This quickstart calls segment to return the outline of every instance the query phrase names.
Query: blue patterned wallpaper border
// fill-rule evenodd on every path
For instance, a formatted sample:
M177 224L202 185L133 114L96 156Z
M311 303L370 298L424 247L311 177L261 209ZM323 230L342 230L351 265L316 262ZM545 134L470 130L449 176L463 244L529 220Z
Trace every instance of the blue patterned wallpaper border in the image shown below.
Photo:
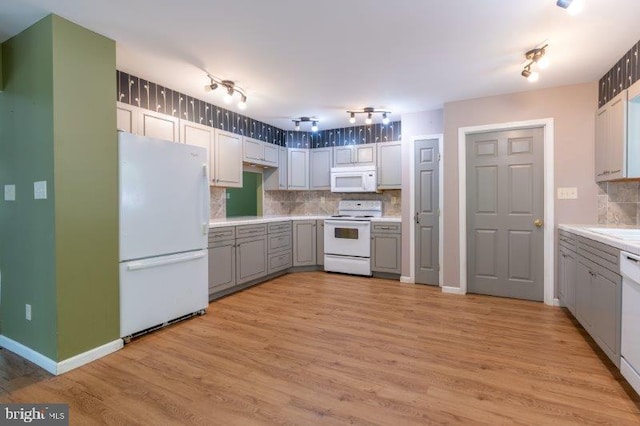
M165 87L121 71L117 71L117 100L121 102L231 132L281 146L307 148L316 148L401 140L401 121L396 121L387 125L377 124L322 130L315 133L302 131L287 131Z
M599 80L598 106L601 107L623 90L627 88L640 79L640 40Z

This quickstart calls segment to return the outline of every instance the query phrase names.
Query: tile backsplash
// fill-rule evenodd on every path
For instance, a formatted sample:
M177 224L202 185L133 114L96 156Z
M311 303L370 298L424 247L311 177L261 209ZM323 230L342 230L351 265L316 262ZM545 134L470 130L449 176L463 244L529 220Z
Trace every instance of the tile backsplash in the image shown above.
M381 200L383 203L383 215L388 216L400 216L401 200L401 190L389 190L381 193L359 193L355 194L333 193L329 191L265 191L265 195L263 205L264 215L271 215L285 214L298 215L327 215L336 214L338 210L338 202L342 199L371 200Z
M329 191L265 191L263 201L263 212L264 216L273 215L329 215L337 213L338 207L338 202L343 199L379 200L383 201L383 216L401 216L401 190L388 190L380 193L365 194L367 193L349 194L333 193ZM224 188L210 187L210 193L211 219L226 218L226 192Z
M623 225L640 225L640 181L626 181L624 182L607 182L599 183L598 200L598 224Z

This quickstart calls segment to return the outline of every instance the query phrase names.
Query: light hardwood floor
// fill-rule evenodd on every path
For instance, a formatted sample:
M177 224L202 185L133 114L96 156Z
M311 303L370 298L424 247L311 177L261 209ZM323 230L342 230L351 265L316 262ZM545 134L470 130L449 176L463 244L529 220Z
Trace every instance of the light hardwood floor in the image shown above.
M263 424L530 424L640 424L640 400L577 323L564 310L537 303L473 295L461 296L442 294L438 288L401 284L395 281L312 272L287 275L210 304L207 315L194 318L133 341L121 351L59 377L52 377L2 351L0 402L69 402L72 424L177 424L186 423L228 425Z

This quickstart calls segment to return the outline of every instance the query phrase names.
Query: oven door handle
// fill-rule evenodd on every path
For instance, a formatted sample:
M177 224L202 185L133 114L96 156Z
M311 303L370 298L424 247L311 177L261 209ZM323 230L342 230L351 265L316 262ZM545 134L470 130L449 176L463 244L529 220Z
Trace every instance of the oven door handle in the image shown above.
M345 221L332 220L328 221L325 221L325 225L327 226L342 227L370 227L370 221Z

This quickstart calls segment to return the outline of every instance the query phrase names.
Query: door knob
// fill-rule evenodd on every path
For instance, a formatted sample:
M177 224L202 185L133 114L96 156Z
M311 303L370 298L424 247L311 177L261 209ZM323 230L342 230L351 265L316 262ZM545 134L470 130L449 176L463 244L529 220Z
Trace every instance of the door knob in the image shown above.
M537 227L539 228L543 226L543 220L539 219L535 219L537 220L534 220L533 224Z

